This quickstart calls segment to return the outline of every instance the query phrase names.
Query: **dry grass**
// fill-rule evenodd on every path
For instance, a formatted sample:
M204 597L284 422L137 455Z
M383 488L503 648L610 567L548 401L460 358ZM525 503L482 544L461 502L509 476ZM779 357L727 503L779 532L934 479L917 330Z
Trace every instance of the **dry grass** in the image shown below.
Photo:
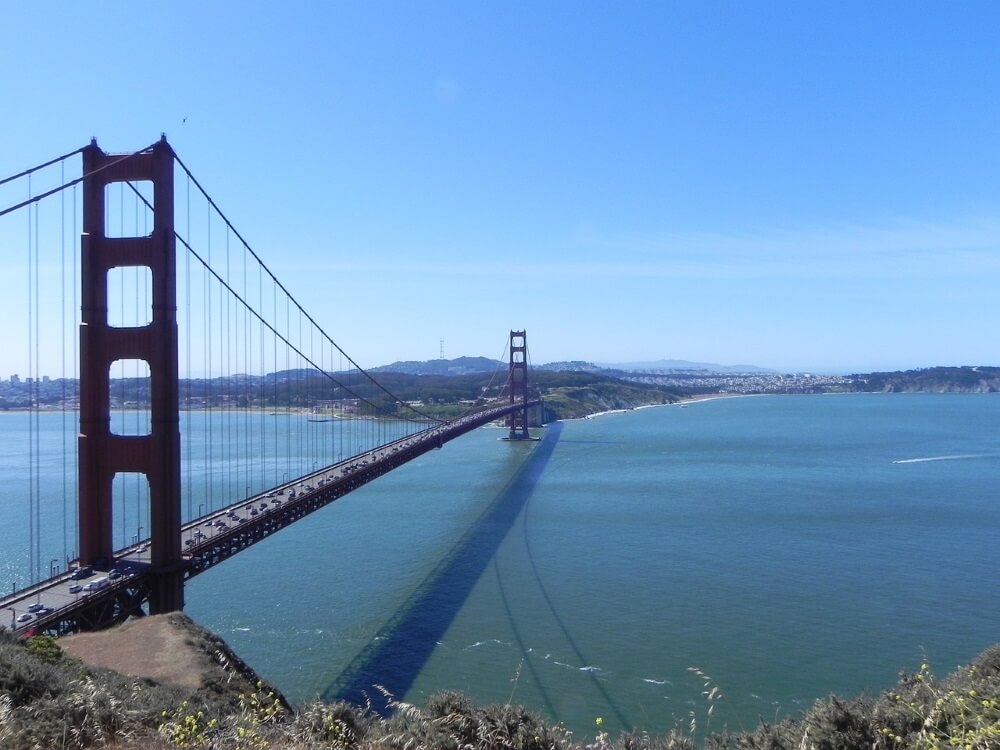
M383 691L383 713L366 706L315 702L290 712L280 697L261 682L234 698L172 687L87 666L60 653L52 643L38 642L30 649L11 635L0 632L0 749L13 750L116 748L121 750L195 748L210 750L320 750L696 750L951 750L1000 750L1000 645L987 649L974 663L942 680L935 678L926 662L917 674L903 674L897 686L878 697L847 699L831 696L818 702L800 717L741 733L709 734L714 705L723 697L720 689L706 674L696 671L704 689L704 707L693 725L659 736L634 731L612 738L598 725L596 738L584 744L575 743L567 731L512 703L478 707L462 694L447 691L431 698L424 707L406 703Z

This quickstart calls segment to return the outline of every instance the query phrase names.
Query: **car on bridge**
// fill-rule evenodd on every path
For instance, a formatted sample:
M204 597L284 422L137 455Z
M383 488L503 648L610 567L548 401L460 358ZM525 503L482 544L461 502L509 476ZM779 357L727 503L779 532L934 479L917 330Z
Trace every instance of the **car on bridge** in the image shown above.
M94 573L90 567L80 567L75 569L71 575L72 580L78 580L86 578L92 575Z
M17 623L24 623L29 621L32 619L32 615L27 613L23 613L17 617L16 620Z

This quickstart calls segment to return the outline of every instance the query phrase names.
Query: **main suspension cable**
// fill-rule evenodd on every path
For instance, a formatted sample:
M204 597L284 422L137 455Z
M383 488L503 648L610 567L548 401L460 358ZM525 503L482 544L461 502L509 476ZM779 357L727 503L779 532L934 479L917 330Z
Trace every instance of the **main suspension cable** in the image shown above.
M33 173L83 152L86 147L81 147L66 154L65 154L6 178L0 180L0 186L29 175Z
M26 206L37 203L46 198L82 182L92 176L133 157L141 153L147 152L153 148L152 145L141 150L125 154L118 158L108 162L102 166L75 179L9 207L0 211L0 217L6 215ZM30 177L30 171L24 174ZM15 178L7 178L6 182ZM80 148L78 152L84 150Z

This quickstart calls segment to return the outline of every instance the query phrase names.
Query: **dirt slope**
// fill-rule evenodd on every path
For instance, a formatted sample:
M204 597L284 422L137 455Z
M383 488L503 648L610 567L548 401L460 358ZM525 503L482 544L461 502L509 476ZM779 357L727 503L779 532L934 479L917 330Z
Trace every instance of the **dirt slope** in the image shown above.
M70 655L93 666L111 669L123 674L150 679L160 683L177 686L216 699L236 701L240 693L251 693L260 679L222 640L197 624L182 612L133 619L115 628L100 632L75 634L61 638L58 643Z

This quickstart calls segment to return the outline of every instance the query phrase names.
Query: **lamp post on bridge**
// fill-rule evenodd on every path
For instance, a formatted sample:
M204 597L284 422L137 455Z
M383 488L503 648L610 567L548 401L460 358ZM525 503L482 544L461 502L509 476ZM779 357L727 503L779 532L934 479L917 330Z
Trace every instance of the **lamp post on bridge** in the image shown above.
M58 558L54 558L50 560L50 577L54 577L58 572Z

